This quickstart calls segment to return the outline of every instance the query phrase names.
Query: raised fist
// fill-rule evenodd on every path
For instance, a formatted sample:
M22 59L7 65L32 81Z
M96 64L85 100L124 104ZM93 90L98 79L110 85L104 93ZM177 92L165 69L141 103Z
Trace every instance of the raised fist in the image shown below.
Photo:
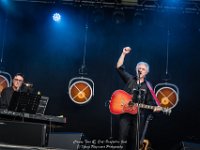
M131 49L130 47L124 47L123 49L123 53L126 54L130 53Z

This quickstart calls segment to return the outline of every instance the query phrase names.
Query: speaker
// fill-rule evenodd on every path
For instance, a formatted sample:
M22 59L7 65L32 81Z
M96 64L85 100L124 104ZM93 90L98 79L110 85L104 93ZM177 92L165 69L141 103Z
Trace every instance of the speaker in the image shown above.
M183 141L181 142L182 148L181 150L200 150L200 143L195 143Z
M0 143L11 144L18 145L22 145L39 146L43 146L47 145L46 139L47 135L47 129L46 125L42 124L30 123L23 122L7 121L0 121Z
M53 133L50 133L49 136L48 143L48 147L60 148L64 149L77 150L79 146L79 142L80 142L83 135L82 133L77 133L63 132L55 133L57 132Z
M200 143L197 143L185 141L181 141L180 143L176 145L172 148L169 150L200 150Z

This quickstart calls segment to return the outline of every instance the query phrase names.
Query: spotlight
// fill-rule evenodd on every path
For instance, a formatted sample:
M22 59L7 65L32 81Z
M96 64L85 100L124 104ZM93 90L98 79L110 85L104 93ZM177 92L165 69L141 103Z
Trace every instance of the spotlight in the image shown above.
M138 26L142 26L144 23L144 14L140 12L135 12L133 20L133 22L135 22Z
M9 1L7 0L1 0L1 2L4 6L8 6Z
M114 23L119 24L120 24L124 23L125 19L125 15L123 11L118 10L113 12L113 17L112 18L114 22Z
M70 98L74 103L79 104L83 104L88 103L91 99L93 95L94 97L94 83L91 79L83 77L74 77L76 78L72 78L69 83L68 87L68 91Z
M9 83L7 78L2 75L0 75L0 93L1 93L3 89L9 86Z
M54 13L53 16L53 20L56 22L60 22L61 20L61 15L58 13Z
M70 97L70 98L74 103L79 104L83 104L88 103L91 99L93 95L94 97L94 82L89 78L87 78L82 76L80 77L75 77L71 79L68 85L68 93ZM87 38L88 24L86 24L85 27L85 36L84 47L83 60L80 70L79 68L79 73L80 75L84 75L88 74L86 72L87 69L85 63L85 59L86 53L87 47L86 49Z
M104 11L100 9L96 10L94 10L92 14L93 20L96 24L97 23L103 21L104 17Z
M160 83L155 86L154 91L156 91L156 95L160 103L160 106L168 109L173 109L177 104L179 100L179 90L177 86L173 84L169 83Z
M2 71L0 71L0 94L4 88L11 86L12 82L12 79L10 74L6 72Z

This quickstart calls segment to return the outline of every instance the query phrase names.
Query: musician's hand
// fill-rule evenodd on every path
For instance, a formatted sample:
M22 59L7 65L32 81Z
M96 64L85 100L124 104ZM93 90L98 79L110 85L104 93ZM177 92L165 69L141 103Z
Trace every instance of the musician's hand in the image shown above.
M158 106L156 107L155 107L153 111L156 112L160 112L162 109L162 107Z
M131 49L130 47L124 47L123 50L123 54L125 54L125 55L129 53L130 53Z

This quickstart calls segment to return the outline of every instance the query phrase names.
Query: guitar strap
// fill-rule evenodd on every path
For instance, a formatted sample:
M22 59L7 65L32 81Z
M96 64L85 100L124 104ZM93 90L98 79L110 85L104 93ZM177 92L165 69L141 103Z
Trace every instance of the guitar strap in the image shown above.
M160 106L160 103L157 97L156 96L156 95L153 90L153 89L148 81L146 79L146 84L148 88L149 89L151 94L156 102L157 105Z

